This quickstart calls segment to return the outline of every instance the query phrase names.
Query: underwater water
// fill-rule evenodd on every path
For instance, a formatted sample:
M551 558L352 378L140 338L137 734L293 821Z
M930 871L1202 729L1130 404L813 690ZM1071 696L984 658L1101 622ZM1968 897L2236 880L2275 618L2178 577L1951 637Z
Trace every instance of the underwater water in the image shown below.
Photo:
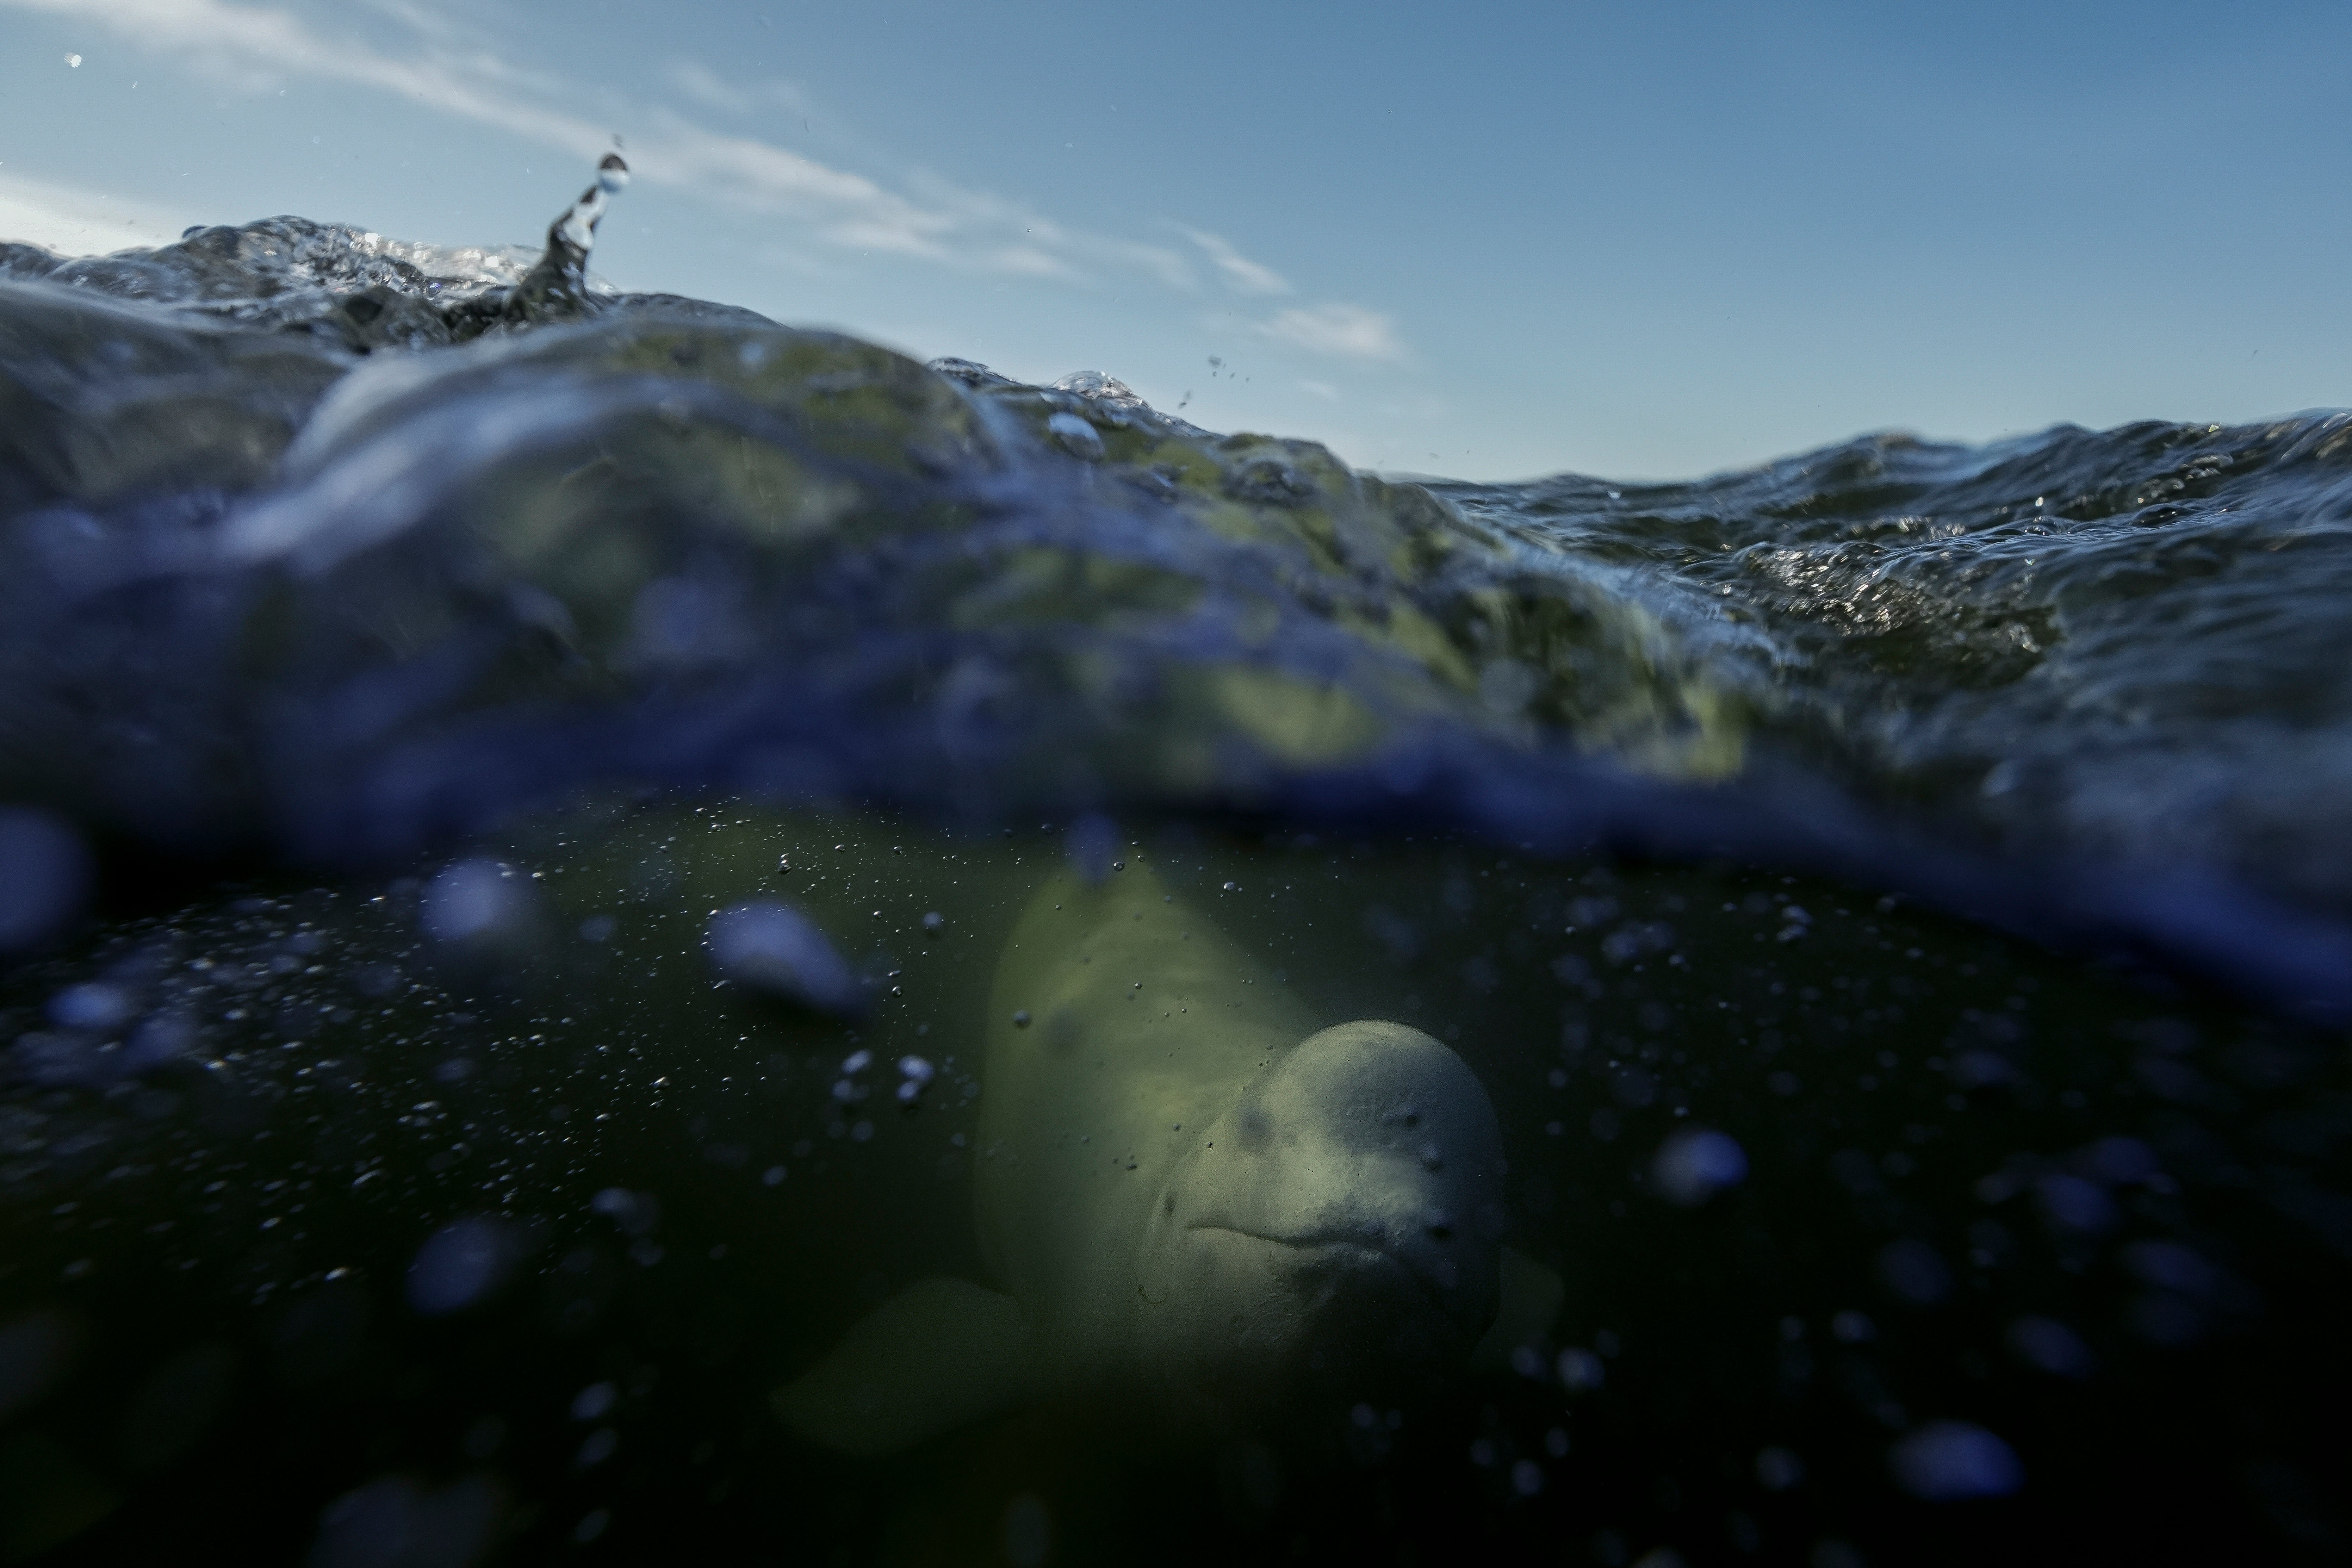
M2352 1279L2351 704L2337 633L2352 417L2048 434L1976 449L1881 436L1686 486L1418 484L1354 473L1313 443L1198 431L1092 371L1045 389L693 300L599 291L583 269L609 179L556 224L546 256L445 252L288 217L100 259L0 249L0 1557L94 1562L227 1541L247 1560L377 1564L566 1559L1036 1563L1177 1559L1864 1563L2333 1558L2345 1549L2342 1300ZM986 1280L971 1222L990 982L1014 915L1048 877L1135 857L1323 1019L1393 1019L1450 1044L1486 1086L1509 1165L1496 1233L1566 1288L1543 1330L1418 1403L1305 1405L1293 1433L1171 1444L1150 1416L1017 1409L878 1460L832 1455L787 1432L769 1399L892 1292L933 1273Z

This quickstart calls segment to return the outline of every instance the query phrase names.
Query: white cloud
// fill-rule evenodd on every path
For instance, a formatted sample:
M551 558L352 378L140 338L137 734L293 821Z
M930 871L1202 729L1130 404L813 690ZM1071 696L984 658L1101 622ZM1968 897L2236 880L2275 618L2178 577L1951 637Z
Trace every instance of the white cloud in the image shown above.
M394 59L350 39L321 40L299 19L284 12L224 4L221 0L0 0L17 9L66 14L105 26L140 47L175 56L256 86L275 76L298 75L380 89L447 114L498 127L584 159L597 156L605 145L606 132L573 116L522 101L511 90L511 75L494 60L477 56L461 63L438 59Z
M1397 339L1393 317L1356 305L1333 303L1286 309L1255 328L1263 335L1322 355L1369 362L1397 362L1407 358L1405 346Z
M796 83L772 78L747 85L737 85L698 60L681 59L671 62L663 71L663 78L673 89L708 107L733 114L746 114L759 110L782 110L803 118L817 112L817 105Z
M1062 277L1069 275L1069 269L1062 260L1040 249L1017 245L1002 247L990 259L996 269L1013 274L1046 277Z
M1278 295L1291 292L1291 284L1277 272L1244 256L1223 236L1178 224L1171 225L1202 250L1231 287L1246 295Z
M677 89L709 106L739 114L753 108L753 99L698 62L682 60L674 62L665 71L665 78Z
M0 238L33 244L66 255L103 254L128 247L152 246L175 239L193 220L184 214L172 214L0 172Z
M839 171L754 138L710 131L670 111L656 110L651 117L656 129L633 144L631 167L651 182L687 185L734 205L813 217L828 236L845 246L917 256L941 256L943 237L961 225L955 214L900 197L863 176Z

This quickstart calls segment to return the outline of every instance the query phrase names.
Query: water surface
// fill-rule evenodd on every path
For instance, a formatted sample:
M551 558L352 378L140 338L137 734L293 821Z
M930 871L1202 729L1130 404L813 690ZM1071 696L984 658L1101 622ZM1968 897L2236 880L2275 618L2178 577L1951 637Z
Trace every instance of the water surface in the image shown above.
M1198 431L1094 372L1044 389L696 301L598 292L580 254L446 253L289 217L105 259L0 254L0 836L12 858L0 1140L0 1550L66 1562L232 1538L255 1560L371 1563L692 1552L723 1560L1040 1561L1255 1556L1904 1563L2042 1551L2137 1561L2341 1551L2335 1314L2352 1256L2344 690L2336 630L2347 417L2049 434L1977 449L1882 436L1685 486L1422 484L1355 473L1313 443ZM1327 1018L1392 1017L1447 1040L1487 1083L1511 1155L1507 1238L1568 1283L1551 1333L1424 1408L1332 1407L1303 1448L1235 1440L1198 1453L1034 1411L866 1466L797 1448L765 1403L873 1303L925 1272L981 1276L968 1214L979 1037L996 941L1034 885L1130 844ZM788 900L821 926L855 988L814 1008L753 995L711 964L711 917L756 898ZM1732 1139L1745 1176L1692 1183L1692 1132ZM891 1063L912 1053L939 1074L903 1109Z

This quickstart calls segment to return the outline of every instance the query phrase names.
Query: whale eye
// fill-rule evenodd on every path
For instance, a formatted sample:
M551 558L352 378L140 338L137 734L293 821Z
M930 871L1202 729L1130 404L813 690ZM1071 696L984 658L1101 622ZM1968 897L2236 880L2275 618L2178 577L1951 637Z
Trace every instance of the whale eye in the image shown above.
M1163 1202L1163 1214L1172 1215L1176 1202L1172 1193L1165 1196Z
M1423 1212L1423 1220L1424 1228L1436 1239L1444 1239L1452 1235L1454 1228L1452 1217L1446 1210L1439 1207L1430 1207Z

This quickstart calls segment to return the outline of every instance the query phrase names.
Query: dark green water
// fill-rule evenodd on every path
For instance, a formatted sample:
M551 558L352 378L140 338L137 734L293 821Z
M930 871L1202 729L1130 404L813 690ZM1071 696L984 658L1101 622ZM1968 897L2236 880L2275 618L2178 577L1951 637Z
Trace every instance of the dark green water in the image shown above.
M60 984L100 977L141 1017L185 1020L201 1055L19 1092L8 1124L10 1310L71 1346L1 1460L37 1521L87 1495L93 1561L203 1532L299 1556L333 1498L398 1477L414 1530L478 1506L483 1538L534 1560L609 1514L609 1552L761 1560L1000 1561L1004 1509L1039 1499L1072 1561L1289 1554L1632 1558L1665 1544L1690 1560L1811 1561L1825 1539L1879 1561L1969 1562L2026 1540L2096 1560L2325 1549L2345 1256L2342 1043L2206 997L2169 996L1853 889L1734 869L1538 862L1460 844L1236 840L1168 822L1150 830L1156 864L1326 1017L1391 1016L1446 1038L1488 1084L1512 1159L1508 1240L1561 1272L1569 1301L1534 1363L1368 1429L1335 1407L1311 1452L1162 1453L1151 1437L1027 1413L897 1459L860 1465L798 1449L764 1402L882 1295L931 1271L982 1276L969 1234L972 1071L995 936L1065 852L1055 837L935 835L734 808L651 808L550 825L499 855L538 900L495 961L420 938L414 880L335 890L264 885L114 930L89 951L18 970L11 1021L32 1030ZM880 1000L853 1027L714 988L700 937L709 912L785 884L874 977ZM1908 1497L1888 1466L1905 1435L1949 1419L1997 1433L2023 1469L2011 1496L1947 1502ZM1663 1142L1694 1125L1738 1139L1749 1178L1697 1208L1669 1201L1652 1168ZM464 1311L417 1311L419 1250L453 1221L493 1227L499 1254ZM840 1062L856 1049L942 1062L915 1112L897 1106L887 1065L839 1101ZM1597 1353L1602 1386L1572 1393L1557 1370L1563 1348ZM612 1409L576 1421L574 1399L609 1383Z

